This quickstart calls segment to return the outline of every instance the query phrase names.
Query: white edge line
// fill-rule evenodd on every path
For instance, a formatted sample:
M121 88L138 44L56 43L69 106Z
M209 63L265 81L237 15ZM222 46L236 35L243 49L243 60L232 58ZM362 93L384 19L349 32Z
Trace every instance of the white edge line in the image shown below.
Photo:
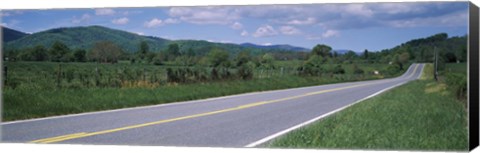
M259 91L257 92L245 93L234 95L230 95L219 97L215 97L203 99L193 100L182 102L172 102L160 104L153 105L141 106L126 108L122 108L109 110L105 110L90 112L63 115L53 116L41 118L30 119L13 121L6 122L2 122L0 125L4 125L18 123L36 121L46 120L51 119L62 118L79 116L88 115L98 114L114 112L131 110L148 108L163 107L174 105L188 104L193 103L197 103L201 102L217 100L222 99L232 98L240 96L254 95L257 94L264 92L274 92L272 91Z
M355 101L355 102L327 113L307 121L289 128L266 137L262 139L256 141L245 146L243 147L254 147L261 144L280 136L294 130L312 123L323 118L347 108L355 104L378 95L389 90L402 85L406 83L411 82L407 80L407 81L400 83L397 84L393 86L386 88L375 93L359 100ZM421 65L422 66L420 69L422 74L423 72L423 66ZM416 72L411 72L414 73Z
M384 89L366 97L355 102L327 113L322 115L315 118L302 123L289 128L264 138L256 141L245 146L243 147L254 147L261 144L280 136L294 130L304 126L312 123L323 118L340 111L355 104L375 96L391 89L409 82L410 81L406 81Z
M172 102L161 104L142 106L133 107L127 108L122 108L109 110L105 110L90 112L88 112L73 114L62 115L39 118L20 120L5 122L1 122L0 120L0 125L5 125L19 123L37 121L53 119L72 117L88 115L99 114L108 113L112 112L125 111L139 109L150 108L163 107L175 105L179 105L195 103L202 102L217 100L237 97L242 96L253 95L263 93L270 93L286 91L302 89L314 88L320 86L324 86L342 84L356 83L363 82L376 81L380 81L378 80L366 80L362 81L359 81L345 82L330 84L317 85L305 87L292 88L288 89L269 90L265 91L259 91L247 93L242 93L234 95L230 95L219 97L215 97L203 99L193 100L182 102L176 101L178 102ZM384 80L392 79L396 79L394 78L388 78ZM383 80L385 79L380 79Z

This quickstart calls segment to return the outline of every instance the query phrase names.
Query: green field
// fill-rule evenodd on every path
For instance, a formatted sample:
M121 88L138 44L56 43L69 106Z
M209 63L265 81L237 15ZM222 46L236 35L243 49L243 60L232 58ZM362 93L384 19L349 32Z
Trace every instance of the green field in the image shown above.
M289 133L274 140L267 142L266 146L276 148L328 148L347 149L414 150L433 150L466 151L468 147L467 115L462 103L449 91L444 83L438 83L433 81L431 77L422 77L422 80L418 80L399 87L378 96L359 103L340 112L309 125ZM425 74L432 74L432 66L428 65L425 70Z
M254 78L250 80L235 79L189 83L169 83L166 79L166 68L179 68L175 66L161 66L123 63L113 64L81 63L26 62L6 62L7 73L3 95L3 120L8 121L51 116L96 111L150 105L214 97L250 92L290 88L342 82L375 79L395 76L393 75L374 75L370 71L377 70L381 72L388 66L379 64L358 64L367 73L361 74L351 74L352 65L343 65L346 70L346 74L324 74L320 76L299 76L293 67L299 62L284 62L275 69L269 69L255 68L254 73Z

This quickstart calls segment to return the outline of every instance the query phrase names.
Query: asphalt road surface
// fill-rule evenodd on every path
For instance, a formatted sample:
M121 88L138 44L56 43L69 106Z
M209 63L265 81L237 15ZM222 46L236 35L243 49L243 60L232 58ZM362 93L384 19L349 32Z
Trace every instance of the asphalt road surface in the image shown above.
M338 111L362 100L376 95L384 91L420 77L424 64L414 64L401 76L396 78L325 85L290 89L251 93L201 100L115 110L52 117L2 123L2 142L38 143L95 144L132 145L180 146L223 147L253 147L289 131Z

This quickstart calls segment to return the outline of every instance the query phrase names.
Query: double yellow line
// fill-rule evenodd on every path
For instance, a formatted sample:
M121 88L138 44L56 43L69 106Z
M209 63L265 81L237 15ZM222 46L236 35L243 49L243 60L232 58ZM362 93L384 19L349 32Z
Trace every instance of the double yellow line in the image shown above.
M349 86L331 89L314 92L311 92L300 95L288 97L280 99L271 100L252 103L231 108L215 111L186 116L175 118L163 120L134 125L117 128L106 130L88 133L84 132L65 135L54 137L30 141L30 143L51 143L81 138L91 136L105 134L110 133L143 127L155 125L182 120L206 116L223 113L233 111L245 109L273 103L285 101L315 95L347 89L364 86L376 84L383 83L384 82L369 83ZM409 77L413 76L413 73L417 70L418 65L416 65L415 69Z

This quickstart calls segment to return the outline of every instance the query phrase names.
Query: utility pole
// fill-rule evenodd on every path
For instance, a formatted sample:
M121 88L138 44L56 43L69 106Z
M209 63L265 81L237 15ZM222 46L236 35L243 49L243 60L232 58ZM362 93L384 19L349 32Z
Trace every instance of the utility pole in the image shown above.
M436 46L434 46L434 77L435 81L438 81L437 74L438 76L438 70L437 72L438 66L438 54L436 50Z

